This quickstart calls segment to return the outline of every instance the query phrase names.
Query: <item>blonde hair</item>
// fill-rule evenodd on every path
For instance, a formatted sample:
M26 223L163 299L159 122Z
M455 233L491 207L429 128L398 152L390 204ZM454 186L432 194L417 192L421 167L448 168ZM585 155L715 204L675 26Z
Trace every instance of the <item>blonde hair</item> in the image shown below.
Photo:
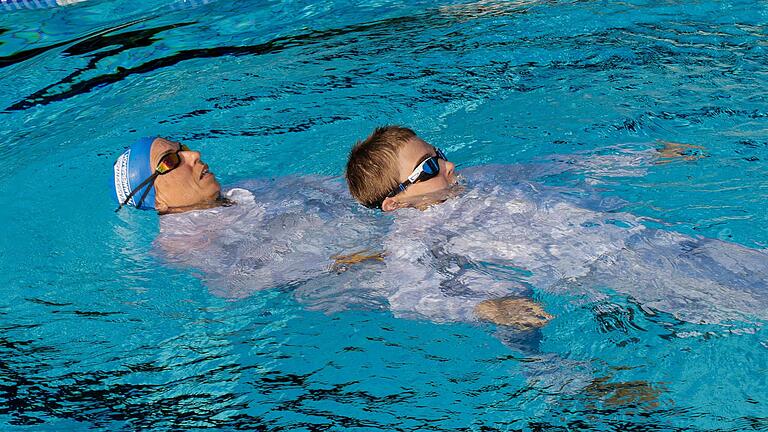
M351 195L362 204L370 208L379 208L386 197L399 183L398 152L411 139L418 137L412 129L394 125L390 125L376 128L372 134L363 141L357 142L350 152L346 169L346 179Z

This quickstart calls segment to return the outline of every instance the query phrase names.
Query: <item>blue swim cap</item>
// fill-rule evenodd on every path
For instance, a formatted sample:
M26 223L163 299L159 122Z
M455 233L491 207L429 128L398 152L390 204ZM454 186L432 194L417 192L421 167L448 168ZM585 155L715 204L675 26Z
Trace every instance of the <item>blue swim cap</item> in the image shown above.
M157 137L144 137L139 140L127 150L119 156L114 165L114 186L115 198L120 205L132 191L145 180L149 178L155 171L150 159L152 143ZM155 208L155 195L154 186L150 184L135 193L131 198L126 205L136 207L136 204L140 199L146 188L150 188L149 192L139 208L144 210Z

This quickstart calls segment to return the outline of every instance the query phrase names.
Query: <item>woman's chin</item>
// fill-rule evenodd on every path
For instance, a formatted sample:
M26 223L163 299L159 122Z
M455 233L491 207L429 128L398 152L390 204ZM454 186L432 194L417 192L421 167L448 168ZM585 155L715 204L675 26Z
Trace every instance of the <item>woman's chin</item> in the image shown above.
M222 201L218 196L214 199L211 199L199 202L199 203L188 205L172 206L174 207L167 207L161 210L158 210L158 213L162 215L167 214L171 214L182 213L190 211L199 210L204 210L224 206L228 206L232 204L228 201Z

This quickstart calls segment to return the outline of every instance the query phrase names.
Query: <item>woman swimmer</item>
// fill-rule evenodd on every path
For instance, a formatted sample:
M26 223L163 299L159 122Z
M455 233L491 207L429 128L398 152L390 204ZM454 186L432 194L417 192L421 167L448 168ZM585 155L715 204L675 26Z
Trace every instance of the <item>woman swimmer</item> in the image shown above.
M233 202L221 196L221 187L214 175L200 158L200 153L192 150L180 143L157 137L140 138L140 140L119 156L114 165L114 193L119 205L116 212L124 206L132 206L143 210L156 209L160 214L173 213L231 205Z

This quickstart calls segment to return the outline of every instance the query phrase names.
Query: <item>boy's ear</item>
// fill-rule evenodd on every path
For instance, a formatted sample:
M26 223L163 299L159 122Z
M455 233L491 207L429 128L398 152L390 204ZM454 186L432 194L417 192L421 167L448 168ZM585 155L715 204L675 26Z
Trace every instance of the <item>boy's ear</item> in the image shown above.
M403 206L392 197L386 197L382 203L381 207L384 212L387 212L395 210Z

